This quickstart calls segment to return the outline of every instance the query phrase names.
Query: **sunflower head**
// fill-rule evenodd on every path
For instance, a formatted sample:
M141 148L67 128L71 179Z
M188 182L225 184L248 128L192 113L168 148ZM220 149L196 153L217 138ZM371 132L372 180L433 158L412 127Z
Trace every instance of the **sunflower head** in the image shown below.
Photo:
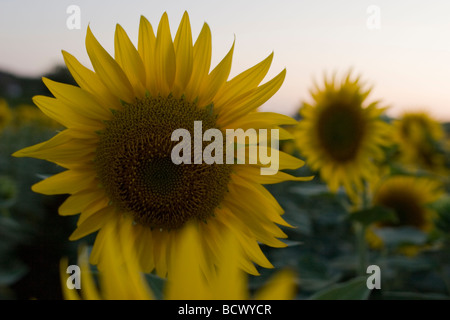
M444 156L440 146L443 142L444 132L440 123L432 118L427 112L405 112L399 119L394 122L395 131L393 136L394 142L398 145L400 154L400 159L404 164L418 168L422 168L428 170L434 170L442 168L444 164Z
M316 86L311 92L313 103L304 103L300 111L301 118L296 135L296 143L298 148L311 168L316 171L320 171L321 178L325 181L334 193L340 186L344 186L351 197L355 198L355 194L362 189L363 181L370 180L375 171L375 161L381 161L384 155L382 148L387 142L385 138L389 130L387 125L380 117L384 109L378 107L378 102L366 103L366 99L371 91L362 89L359 78L353 79L349 72L342 81L337 81L335 77L324 81L323 87Z
M441 184L438 182L429 178L406 176L392 176L382 181L375 190L373 198L373 203L393 210L397 218L395 222L380 222L368 229L367 237L372 247L379 248L383 246L383 240L377 236L375 230L379 228L391 227L389 228L410 227L428 233L432 230L436 214L437 213L428 206L437 200L442 194Z
M231 165L207 164L194 164L194 154L191 154L191 164L176 164L172 161L171 154L177 143L171 139L172 132L181 127L194 133L194 121L202 121L203 132L216 126L216 117L205 108L200 108L195 104L169 96L165 98L145 98L116 112L114 118L107 122L104 130L100 133L100 137L94 161L98 177L110 199L121 211L130 213L137 223L151 228L176 229L184 225L188 220L195 219L205 221L211 216L224 197L230 177ZM207 142L203 141L202 149L207 146Z
M58 210L61 215L81 214L71 240L76 240L98 230L90 259L102 269L105 264L102 254L107 235L103 227L108 221L129 226L127 235L117 235L133 241L142 269L147 272L155 269L160 276L167 276L173 247L180 241L179 235L188 223L195 223L202 240L203 269L214 269L224 242L223 234L229 231L236 236L243 253L238 259L239 267L253 274L258 274L253 262L265 267L273 267L259 248L260 242L275 247L286 246L279 238L287 237L278 225L290 226L281 218L283 210L263 185L288 180L307 180L311 178L295 177L280 171L270 176L260 175L261 169L269 165L266 161L238 163L233 152L239 146L248 155L255 144L268 155L277 154L276 164L279 169L295 169L303 165L303 161L278 150L271 143L279 141L262 136L261 131L278 130L280 140L290 138L279 126L296 123L292 118L271 112L259 112L258 108L277 92L285 78L285 70L262 84L273 58L273 53L251 68L228 80L235 44L216 67L211 68L212 41L209 26L205 23L197 39L193 41L188 13L185 12L174 38L172 37L167 14L163 14L155 33L153 28L146 18L141 16L137 48L133 44L122 27L117 24L114 41L114 58L101 45L88 27L86 38L86 49L94 70L87 69L74 57L63 50L63 55L68 68L79 86L63 84L44 78L44 82L55 97L34 96L34 102L45 114L59 122L66 128L50 140L16 152L14 156L29 156L54 162L68 170L35 184L32 190L46 194L71 194ZM225 156L219 152L224 146L228 130L240 130L259 132L255 135L249 134L244 142L232 141L232 162L222 161ZM191 163L176 163L171 155L182 142L181 152ZM182 128L190 138L179 142L173 139L172 134ZM202 161L202 151L217 160L212 163Z

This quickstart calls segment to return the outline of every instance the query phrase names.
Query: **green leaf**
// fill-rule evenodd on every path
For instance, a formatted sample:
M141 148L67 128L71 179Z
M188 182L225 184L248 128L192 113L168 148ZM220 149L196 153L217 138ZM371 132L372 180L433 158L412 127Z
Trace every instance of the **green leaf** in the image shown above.
M300 256L298 263L298 271L301 275L301 286L303 290L311 292L315 292L319 290L330 287L330 285L337 283L342 276L341 272L337 270L331 268L327 260L320 256L311 253L307 253Z
M145 277L154 296L156 300L160 300L164 299L164 289L166 281L166 280L156 275L156 274L151 273L149 274L145 274Z
M450 297L442 294L436 293L427 293L407 292L384 292L383 295L383 299L386 300L449 300L450 298Z
M429 205L429 208L436 211L438 216L436 220L435 221L435 225L439 231L440 230L443 233L447 235L450 233L450 196L445 196L440 199L436 201Z
M8 286L13 284L20 279L29 271L27 266L19 260L14 260L3 262L0 266L0 286Z
M308 184L304 186L300 186L296 185L296 186L290 189L291 192L302 195L307 196L318 196L323 195L331 193L330 192L326 185L322 184L308 183L310 184Z
M402 245L423 245L427 240L427 235L422 231L416 228L408 226L403 226L401 227L387 227L376 229L374 229L375 234L381 238L386 246L395 247Z
M349 215L349 219L352 221L358 222L367 227L371 224L377 222L391 222L395 223L398 219L396 213L391 209L381 206L374 206L370 208L354 212Z
M281 241L285 244L286 244L287 247L291 247L298 246L303 244L303 242L299 241L295 241L286 239L282 239L279 241Z
M370 292L367 286L366 281L367 281L366 277L359 277L351 280L347 282L333 285L315 294L308 299L313 300L364 300L368 299Z

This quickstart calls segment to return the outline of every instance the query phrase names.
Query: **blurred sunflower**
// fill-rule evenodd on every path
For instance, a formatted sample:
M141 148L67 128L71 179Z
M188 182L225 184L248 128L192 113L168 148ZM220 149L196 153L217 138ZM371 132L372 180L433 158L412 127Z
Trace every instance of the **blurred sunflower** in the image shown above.
M12 118L12 113L9 107L7 102L3 99L0 99L0 132L9 124Z
M239 128L280 129L279 125L296 123L292 118L274 113L257 112L257 108L269 99L280 87L285 77L285 69L270 81L260 85L270 66L273 54L246 71L227 81L230 71L234 45L220 63L210 73L211 51L211 32L206 22L193 45L188 14L185 12L173 42L166 12L162 16L155 36L152 25L141 16L137 50L121 26L117 25L115 35L115 59L102 48L88 27L86 39L86 48L95 72L84 67L70 54L62 52L68 68L80 87L43 80L56 98L38 96L33 100L44 113L68 127L49 141L16 152L14 156L28 156L52 161L69 170L33 185L33 190L45 194L71 194L58 210L61 215L81 214L77 228L69 238L74 241L99 230L89 260L94 264L102 264L101 252L105 242L104 224L111 220L133 225L126 237L133 237L142 268L147 272L155 269L160 276L166 276L171 249L179 240L179 232L188 221L196 221L204 252L203 269L213 268L221 251L224 231L231 230L245 252L239 259L240 266L249 273L258 274L253 262L265 267L273 267L259 248L259 242L274 247L284 247L285 243L277 239L287 237L278 225L289 226L282 218L283 210L274 198L262 185L289 180L309 180L310 178L294 177L280 171L274 175L260 176L261 164L174 164L171 159L171 152L176 143L170 139L175 129L185 128L193 135L194 121L202 121L202 131L212 128L222 130ZM279 170L299 168L304 162L280 151L279 156ZM280 139L289 137L280 130Z
M443 193L441 184L437 181L424 177L402 176L391 176L380 182L379 186L375 190L373 198L374 205L379 205L391 209L395 212L397 218L397 222L379 222L367 229L366 238L370 246L378 249L384 246L383 240L376 234L376 229L387 227L395 228L409 226L428 233L432 230L434 223L433 221L436 216L436 212L427 206L440 198ZM409 246L405 248L410 251L415 249Z
M394 141L399 147L400 158L401 162L407 165L432 171L436 170L438 171L443 169L445 161L445 156L440 145L443 144L444 132L440 123L432 118L427 112L406 112L398 120L394 121L394 133L393 137Z
M43 113L35 106L27 104L21 104L14 109L14 124L16 127L20 127L28 125L33 125L44 128L49 128L54 129L61 128L61 125L57 122Z
M42 112L38 111L40 110L33 105L21 104L14 109L14 124L16 127L20 127L26 125L28 125L36 121L36 120Z
M325 181L332 192L336 192L339 187L343 186L352 200L358 203L358 192L362 191L364 187L363 181L369 181L378 174L376 162L385 158L382 147L388 144L389 125L380 118L385 108L378 108L378 101L373 102L366 106L365 101L371 90L364 91L360 86L359 77L352 81L350 71L339 84L334 77L330 80L325 79L323 88L315 87L311 93L313 100L312 104L304 103L300 111L301 118L295 136L296 145L312 170L320 172L320 177Z
M189 223L180 234L180 240L174 248L175 252L170 257L172 270L164 287L164 300L226 300L244 300L252 298L259 300L289 300L294 298L296 286L294 274L289 270L278 271L269 282L252 296L249 292L246 276L237 264L240 248L235 238L226 236L227 240L224 244L223 254L220 258L222 262L215 275L206 280L198 262L203 259L201 250L202 240L196 229L196 225ZM120 225L113 222L105 225L104 230L108 235L105 239L104 248L105 252L104 257L109 266L99 273L99 288L89 268L87 256L85 251L78 257L81 271L81 297L86 300L154 300L155 296L142 273L135 250L134 243L128 236L131 231L131 225ZM63 259L60 265L61 281L64 298L68 300L77 300L81 298L78 292L67 285L67 275L68 259ZM118 241L117 234L123 234L122 241Z

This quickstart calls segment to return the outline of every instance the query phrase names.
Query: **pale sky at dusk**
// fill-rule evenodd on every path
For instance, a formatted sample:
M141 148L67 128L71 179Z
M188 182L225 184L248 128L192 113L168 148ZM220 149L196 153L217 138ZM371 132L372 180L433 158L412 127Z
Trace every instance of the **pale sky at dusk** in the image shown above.
M61 50L67 50L87 66L91 68L85 48L86 29L88 24L101 44L112 54L116 22L121 24L136 45L140 15L144 15L156 29L163 11L168 13L173 37L184 11L188 11L195 40L204 22L210 26L213 39L213 67L226 54L236 37L232 71L233 76L258 63L273 51L275 56L267 80L284 69L288 69L286 79L278 93L262 107L264 111L274 111L292 115L298 108L303 100L309 101L309 91L315 79L320 82L324 75L337 71L339 76L351 68L374 88L368 101L381 99L384 104L390 106L389 115L396 116L404 110L428 109L432 116L442 121L450 121L450 2L441 0L423 1L340 0L296 1L292 0L270 1L238 0L216 1L197 0L187 1L175 0L159 1L129 0L125 1L49 0L38 1L26 0L0 0L0 69L22 75L39 76L50 70L54 64L63 64ZM66 11L69 5L77 5L80 9L81 29L70 30L65 24L70 15ZM379 20L373 20L374 11L367 10L372 6L379 9ZM371 29L373 21L379 21L380 29Z

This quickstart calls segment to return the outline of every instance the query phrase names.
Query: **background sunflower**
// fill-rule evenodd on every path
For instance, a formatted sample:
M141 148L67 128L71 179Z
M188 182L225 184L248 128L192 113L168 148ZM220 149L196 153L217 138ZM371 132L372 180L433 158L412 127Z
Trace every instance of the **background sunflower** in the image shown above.
M12 113L7 103L4 99L1 99L0 102L0 132L8 125L12 118Z
M342 185L354 203L360 203L360 195L364 189L364 184L378 175L378 169L377 165L383 161L384 155L383 148L388 144L389 126L383 120L382 115L385 109L378 106L378 100L366 105L366 99L371 91L362 89L359 78L352 79L350 72L341 81L337 81L335 76L329 80L325 79L322 89L317 85L311 92L312 104L304 102L299 112L300 118L295 137L297 147L311 169L320 173L320 178L326 182L332 192L336 192Z
M435 172L439 174L445 174L444 164L445 160L444 141L445 134L441 124L430 116L427 112L406 112L393 122L394 128L393 142L398 146L398 159L415 172L422 171L428 171Z
M391 176L381 181L378 185L374 192L373 200L374 204L389 208L395 213L396 220L389 222L378 222L368 230L368 241L373 247L380 248L385 245L397 247L404 252L417 252L418 249L426 244L426 236L432 233L437 215L436 211L429 206L438 200L443 194L442 186L440 182L429 178L408 176ZM389 243L389 236L391 232L396 232L395 229L398 229L398 233L405 232L405 233L417 231L417 238L422 232L422 243L418 243L414 247L414 241L408 242L407 236L403 242L395 243ZM383 235L388 234L386 241L383 241Z

